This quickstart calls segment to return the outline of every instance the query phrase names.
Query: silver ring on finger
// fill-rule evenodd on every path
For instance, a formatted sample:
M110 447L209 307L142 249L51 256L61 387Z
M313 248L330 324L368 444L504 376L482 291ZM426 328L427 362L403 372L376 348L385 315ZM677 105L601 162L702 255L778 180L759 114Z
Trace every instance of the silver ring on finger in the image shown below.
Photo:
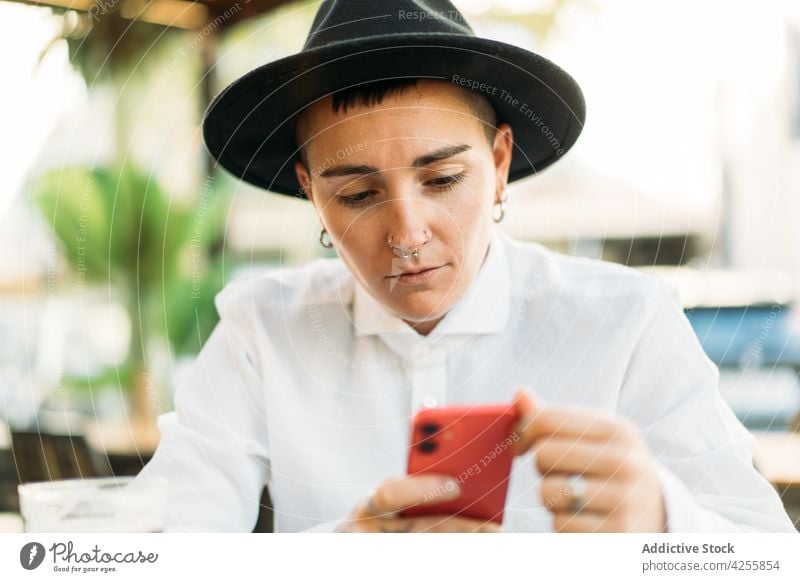
M585 508L586 486L586 482L582 475L577 474L569 477L567 483L567 493L569 501L569 510L574 513L579 513Z

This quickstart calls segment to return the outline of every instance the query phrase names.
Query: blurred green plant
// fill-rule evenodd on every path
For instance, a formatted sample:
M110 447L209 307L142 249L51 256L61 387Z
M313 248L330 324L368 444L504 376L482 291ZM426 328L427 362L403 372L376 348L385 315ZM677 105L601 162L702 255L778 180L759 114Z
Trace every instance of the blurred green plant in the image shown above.
M89 10L78 10L63 6L49 5L53 13L61 15L61 28L41 52L40 61L52 47L65 40L68 48L69 61L84 79L88 87L100 82L115 78L123 80L145 60L152 58L158 51L153 49L163 40L182 31L177 29L122 17L120 13L123 3L103 0L96 0Z
M547 2L535 4L530 11L525 12L515 15L513 20L522 24L532 31L540 43L545 44L557 30L560 16L568 10L579 9L588 13L599 14L602 10L602 3L597 0L551 0Z
M123 160L133 131L128 118L135 99L131 81L167 55L172 40L188 33L175 27L159 25L122 15L122 7L135 4L94 0L88 10L50 4L51 11L61 17L61 27L39 56L40 62L51 49L65 41L70 62L90 90L109 85L118 96L114 112L117 160L104 167L67 167L38 176L31 195L49 222L78 283L114 286L125 298L131 322L131 346L126 363L91 378L71 378L68 385L89 387L118 384L129 392L134 416L150 421L154 412L146 360L146 344L155 337L165 338L173 355L197 354L216 323L217 315L213 301L215 293L223 286L222 260L223 230L228 198L211 188L204 190L200 204L190 208L172 201L149 174ZM138 9L144 10L149 0L142 1Z
M31 190L32 198L47 219L61 246L76 285L108 285L120 291L127 304L132 330L130 355L127 363L114 372L120 376L120 382L136 391L136 383L144 381L146 345L149 339L158 336L166 339L174 355L197 354L218 320L213 297L223 285L223 239L229 199L214 182L207 181L199 204L190 207L172 200L150 175L130 165L116 169L97 167L69 167L44 173L35 180Z

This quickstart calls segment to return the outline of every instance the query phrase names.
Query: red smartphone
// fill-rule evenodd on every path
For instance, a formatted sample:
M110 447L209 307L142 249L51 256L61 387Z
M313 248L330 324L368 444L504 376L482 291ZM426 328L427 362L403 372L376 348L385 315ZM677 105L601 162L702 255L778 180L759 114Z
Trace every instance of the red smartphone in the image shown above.
M430 472L449 475L458 482L461 493L457 499L416 505L405 509L399 514L406 517L439 514L446 514L502 523L503 514L513 458L512 445L517 438L513 430L520 417L511 403L501 405L457 406L421 409L415 416L413 423L407 473L411 475Z

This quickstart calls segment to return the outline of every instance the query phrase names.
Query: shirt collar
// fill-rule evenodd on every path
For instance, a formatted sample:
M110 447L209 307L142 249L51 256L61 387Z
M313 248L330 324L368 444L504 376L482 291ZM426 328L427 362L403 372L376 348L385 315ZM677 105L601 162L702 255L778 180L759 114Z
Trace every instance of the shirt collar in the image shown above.
M506 244L506 238L497 227L492 227L489 248L483 264L463 295L452 307L427 338L432 340L442 335L496 333L506 328L510 306L510 274ZM421 339L425 337L420 334L404 321L395 315L369 294L354 277L353 317L356 336L375 335L404 335Z

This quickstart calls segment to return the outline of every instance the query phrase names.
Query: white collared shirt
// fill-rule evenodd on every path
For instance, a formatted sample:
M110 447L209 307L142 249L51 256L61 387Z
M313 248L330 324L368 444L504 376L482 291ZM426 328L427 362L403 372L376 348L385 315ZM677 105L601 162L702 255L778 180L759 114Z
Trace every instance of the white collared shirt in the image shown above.
M614 264L559 255L536 244L517 241L495 227L484 263L460 300L428 336L422 336L369 295L339 259L319 259L301 267L281 269L227 285L215 298L221 319L186 378L175 392L175 411L160 416L161 441L155 455L138 477L165 476L170 482L168 530L252 531L257 516L262 488L268 483L274 507L276 531L330 531L383 479L404 475L413 413L423 406L509 402L516 387L526 384L543 402L602 410L634 420L653 453L666 505L669 531L795 531L774 489L752 467L754 440L717 393L718 371L705 354L683 313L676 292L660 280ZM503 525L505 531L552 532L552 516L542 503L532 451L514 460Z

